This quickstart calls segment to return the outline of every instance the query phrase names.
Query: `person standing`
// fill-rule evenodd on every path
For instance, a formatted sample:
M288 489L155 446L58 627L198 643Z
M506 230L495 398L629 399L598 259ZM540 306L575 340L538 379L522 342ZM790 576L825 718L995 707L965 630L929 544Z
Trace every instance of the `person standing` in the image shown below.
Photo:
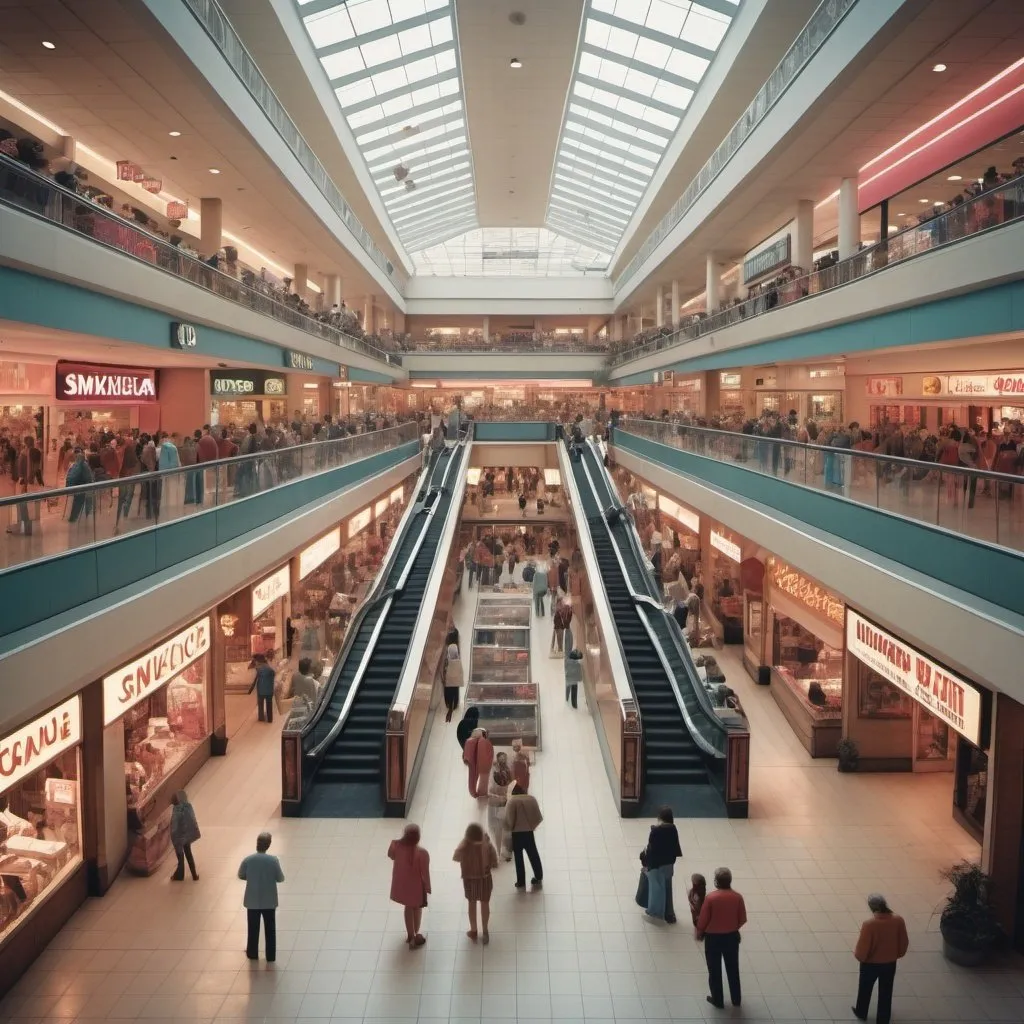
M319 685L312 675L312 659L303 657L298 663L297 670L292 676L291 684L293 698L305 700L311 707L315 707L319 696Z
M266 655L261 653L254 655L253 662L256 671L253 686L256 692L258 713L258 720L262 722L273 723L273 699L276 673L268 663Z
M177 867L171 877L171 881L184 881L184 862L187 861L192 879L197 882L199 878L193 856L191 846L201 837L194 809L188 799L186 791L182 789L173 795L171 800L172 808L170 827L171 843L177 858Z
M464 893L468 904L469 930L466 935L475 942L478 936L477 913L477 903L480 903L480 937L485 946L489 941L488 929L490 914L489 904L493 890L492 870L498 866L497 851L479 824L471 823L466 830L463 839L454 851L453 860L460 864Z
M648 903L645 913L651 919L675 923L674 909L669 901L675 861L683 855L671 808L665 806L659 809L657 823L651 826L647 845L641 858L647 870L648 884Z
M566 701L571 703L573 710L578 708L578 691L579 685L582 681L583 671L582 661L583 657L581 650L575 649L567 653L564 660L565 686L565 695Z
M84 450L80 447L74 447L74 461L68 470L65 485L69 487L77 487L93 482L93 473L86 459ZM78 521L83 511L88 515L92 514L93 502L93 494L83 494L77 493L73 496L68 521L74 523Z
M552 655L561 656L563 652L563 645L565 630L570 626L572 619L571 599L567 596L561 599L555 598L556 604L553 614L553 630L550 651Z
M525 872L524 855L529 859L532 871L531 886L541 888L543 879L543 870L536 844L534 832L544 820L536 798L525 791L517 782L512 789L505 808L504 827L511 835L516 874L515 888L521 890L525 888Z
M513 754L511 768L514 781L519 785L524 792L528 792L530 788L530 761L529 756L523 748L523 740L516 738L511 745Z
M548 591L548 581L546 573L536 569L532 581L532 592L534 599L534 608L535 614L539 617L543 617L545 613L544 599Z
M722 972L723 960L729 986L732 1005L741 1006L741 987L739 969L740 930L747 920L743 896L732 889L732 875L729 868L717 868L714 876L715 888L705 899L697 922L697 938L704 940L710 992L706 1000L717 1008L724 1008Z
M471 737L473 732L477 728L479 721L479 708L472 706L467 708L463 717L457 727L456 735L461 749L464 751L467 743Z
M464 683L463 665L461 661L457 644L451 641L447 648L447 659L445 668L444 687L444 698L446 709L446 722L450 722L459 703L459 692Z
M504 855L508 844L504 824L504 816L509 789L514 780L507 754L503 751L497 753L492 775L488 790L488 826L496 849ZM505 859L510 859L510 853Z
M475 765L477 773L477 778L475 790L478 798L487 797L490 775L494 763L495 753L493 743L490 739L486 729L478 729L479 735L475 753Z
M861 1021L867 1020L872 992L876 981L878 982L877 1024L890 1024L893 989L897 963L910 948L905 920L890 909L884 896L874 892L868 896L867 903L873 916L862 923L854 954L860 965L856 1005L852 1007L854 1015Z
M249 960L258 960L259 951L260 923L262 919L264 929L266 957L268 964L276 960L276 909L278 905L278 885L286 880L278 858L268 853L272 839L271 833L262 831L257 838L256 852L243 859L238 871L238 878L246 882L243 904L247 912L248 933L246 953Z
M427 905L427 898L431 890L429 870L429 854L420 844L421 833L418 825L407 824L401 837L390 842L388 856L393 862L390 899L403 906L408 945L416 949L427 941L420 931L423 910Z

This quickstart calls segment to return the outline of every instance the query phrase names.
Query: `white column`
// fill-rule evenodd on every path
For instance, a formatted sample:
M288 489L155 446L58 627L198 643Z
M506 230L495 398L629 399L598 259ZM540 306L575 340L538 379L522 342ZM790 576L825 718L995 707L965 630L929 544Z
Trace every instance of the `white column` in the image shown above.
M792 240L792 247L791 258L792 264L806 272L811 272L813 260L813 238L814 204L812 200L799 200L797 206L794 236Z
M294 268L292 284L292 291L302 299L306 298L308 279L308 264L296 264Z
M222 201L218 198L201 198L200 203L200 247L202 258L208 258L215 254L222 246Z
M375 308L375 297L369 294L365 296L364 306L363 329L366 334L374 334L376 331Z
M719 308L719 292L720 278L718 262L714 253L709 253L706 258L706 309L709 314Z
M489 317L485 316L482 323L483 337L485 343L489 342L490 338L489 327Z
M659 284L656 291L656 300L655 323L659 328L664 326L664 288Z
M334 305L340 305L341 297L341 282L338 274L327 274L325 277L324 300L324 307L329 310Z
M680 298L678 281L673 280L671 287L671 322L673 327L678 328L680 321Z
M840 260L846 259L856 254L860 248L860 222L858 206L858 183L856 178L844 178L841 182L838 200L838 235Z
M622 317L618 315L613 315L610 322L610 333L612 342L621 342L623 338L623 328Z

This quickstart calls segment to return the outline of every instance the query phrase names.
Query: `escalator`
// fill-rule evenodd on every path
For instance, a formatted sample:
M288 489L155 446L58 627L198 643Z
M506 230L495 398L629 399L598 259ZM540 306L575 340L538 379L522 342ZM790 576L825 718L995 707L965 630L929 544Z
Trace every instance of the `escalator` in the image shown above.
M371 593L357 612L330 677L325 694L302 733L302 801L300 814L325 817L377 816L384 812L384 753L387 716L405 668L413 634L421 614L430 614L422 605L433 565L445 554L438 549L449 516L460 514L452 505L455 482L465 470L468 439L435 454L422 476L413 503L394 540Z
M676 620L665 611L629 515L622 509L604 465L601 450L591 443L570 451L569 464L579 496L578 527L589 534L618 636L631 687L640 715L643 739L643 797L637 813L651 816L662 803L674 806L676 813L691 817L725 816L724 784L727 730L715 711Z

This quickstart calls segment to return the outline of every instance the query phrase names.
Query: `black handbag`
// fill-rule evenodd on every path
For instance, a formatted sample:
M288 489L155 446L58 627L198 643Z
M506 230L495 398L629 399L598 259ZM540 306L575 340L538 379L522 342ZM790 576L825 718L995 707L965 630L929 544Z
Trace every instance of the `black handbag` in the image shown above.
M637 905L645 909L647 908L649 900L649 883L646 869L642 868L640 872L638 884L635 899Z

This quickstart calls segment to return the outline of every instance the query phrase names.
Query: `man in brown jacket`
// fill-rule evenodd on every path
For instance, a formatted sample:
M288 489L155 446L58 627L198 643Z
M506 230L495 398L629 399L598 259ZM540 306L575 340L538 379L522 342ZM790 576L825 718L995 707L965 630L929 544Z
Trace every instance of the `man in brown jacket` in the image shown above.
M511 834L516 873L515 887L520 890L525 889L525 876L524 853L529 859L533 873L531 884L535 889L542 886L543 870L533 833L543 820L538 801L517 783L513 787L506 803L504 822L505 830Z
M890 1024L893 987L897 961L906 954L909 944L904 918L893 913L882 894L872 893L866 901L874 916L862 924L854 954L860 965L857 1001L852 1010L856 1017L864 1022L867 1018L872 993L876 979L879 987L876 1017L877 1024Z

